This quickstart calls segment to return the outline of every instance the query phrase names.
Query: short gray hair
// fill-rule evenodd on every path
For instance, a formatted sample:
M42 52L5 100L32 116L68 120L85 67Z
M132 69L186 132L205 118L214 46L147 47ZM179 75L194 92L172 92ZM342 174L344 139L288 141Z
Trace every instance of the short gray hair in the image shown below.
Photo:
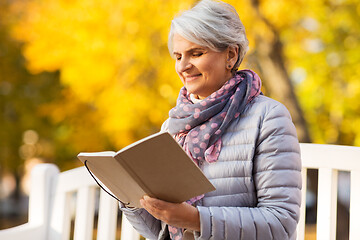
M191 9L184 12L179 16L173 19L171 25L168 42L168 47L171 55L173 55L173 38L175 33L194 43L220 52L225 50L229 47L239 46L239 54L238 59L231 72L235 72L240 65L248 49L248 41L246 37L245 29L234 7L229 4L220 1L208 0L202 0Z

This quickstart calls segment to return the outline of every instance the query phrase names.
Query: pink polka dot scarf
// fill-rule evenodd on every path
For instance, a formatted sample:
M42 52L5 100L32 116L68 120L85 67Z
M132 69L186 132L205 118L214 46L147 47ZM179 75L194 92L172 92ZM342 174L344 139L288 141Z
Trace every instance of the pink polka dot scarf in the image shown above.
M206 98L197 103L191 102L190 95L184 86L181 90L177 100L177 104L174 108L170 110L169 129L170 133L175 136L175 138L184 149L193 159L197 163L203 160L211 163L217 161L221 148L221 137L225 130L234 119L238 118L248 103L261 93L261 81L258 75L251 70L240 70L218 90Z

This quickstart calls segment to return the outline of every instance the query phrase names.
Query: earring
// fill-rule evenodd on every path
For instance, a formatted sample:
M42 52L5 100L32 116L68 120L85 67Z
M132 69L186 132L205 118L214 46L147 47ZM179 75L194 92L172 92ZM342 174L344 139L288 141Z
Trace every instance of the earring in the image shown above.
M228 65L228 69L231 69L233 67L230 65Z

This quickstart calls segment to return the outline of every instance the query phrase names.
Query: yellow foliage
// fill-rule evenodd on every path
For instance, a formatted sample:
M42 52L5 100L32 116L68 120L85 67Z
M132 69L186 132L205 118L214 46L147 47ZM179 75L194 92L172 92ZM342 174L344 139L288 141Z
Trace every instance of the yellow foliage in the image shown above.
M150 1L140 0L125 1L111 0L104 1L86 0L19 0L11 2L14 16L20 16L13 31L15 37L25 43L23 52L28 62L28 67L33 73L60 70L62 84L71 90L71 98L73 102L92 105L95 109L90 115L93 123L97 123L100 132L105 132L111 141L118 147L158 130L161 124L167 117L168 110L174 105L181 84L174 70L174 64L168 53L167 46L167 38L171 19L181 10L189 8L195 1L155 0ZM285 52L286 65L290 74L297 69L302 69L305 75L299 82L295 82L297 92L312 134L316 142L328 142L341 141L359 144L360 134L358 130L350 130L344 126L346 117L356 118L360 108L358 99L360 95L359 70L359 19L360 6L355 0L334 1L310 0L263 0L259 1L259 12L256 11L250 0L228 0L229 3L235 6L246 28L250 46L250 55L254 54L256 60L256 41L274 41L273 29L279 33ZM69 111L69 107L59 104L47 110L53 112L54 119L61 119L60 111ZM345 135L339 136L339 129L344 129ZM63 104L72 105L71 99Z
M174 103L181 84L174 71L173 62L168 53L167 46L167 38L170 21L179 10L189 7L194 1L184 1L180 2L160 0L152 1L137 0L133 1L119 1L111 0L105 1L83 0L70 1L64 0L30 0L26 1L13 1L13 12L21 16L13 32L16 38L25 42L24 54L28 62L28 68L32 73L60 70L62 83L71 89L73 102L91 103L96 110L91 116L99 120L91 119L91 122L97 122L99 128L107 134L112 142L117 146L121 146L153 132L158 130L161 124L167 117L167 112ZM53 112L54 119L61 119L61 111L70 111L71 100L68 107L61 105L46 109ZM76 111L71 114L76 115Z

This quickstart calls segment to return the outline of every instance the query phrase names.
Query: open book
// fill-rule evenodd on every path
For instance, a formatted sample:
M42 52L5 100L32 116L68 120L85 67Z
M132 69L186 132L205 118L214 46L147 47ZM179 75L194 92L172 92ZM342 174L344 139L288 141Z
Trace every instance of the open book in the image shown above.
M179 203L190 199L193 197L215 190L215 188L204 175L199 168L176 141L172 137L169 133L164 132L151 135L124 148L117 152L106 152L84 153L78 154L78 158L82 161L96 178L122 202L129 207L141 207L139 201L145 194L169 202Z

